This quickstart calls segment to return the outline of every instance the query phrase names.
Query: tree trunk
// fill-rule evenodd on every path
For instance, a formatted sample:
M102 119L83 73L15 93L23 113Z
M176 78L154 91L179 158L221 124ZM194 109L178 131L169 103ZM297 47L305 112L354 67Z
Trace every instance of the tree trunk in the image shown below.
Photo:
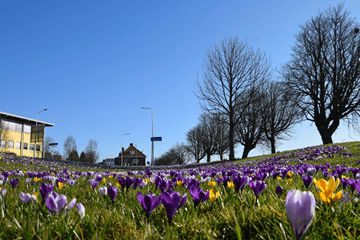
M275 137L271 137L270 141L271 143L271 151L272 155L274 153L276 153L275 141Z
M234 132L234 124L232 119L233 117L230 113L230 118L229 135L229 147L230 149L229 160L235 160L234 151L234 138L233 140Z
M320 134L324 145L325 144L333 143L332 138L332 134L335 132L339 125L340 121L339 119L335 119L337 120L333 120L332 124L328 127L327 127L328 125L321 122L318 124L317 125L315 121L315 123Z
M249 153L251 150L251 148L247 146L244 146L243 155L242 154L242 159L246 159L247 158Z
M207 162L209 163L211 160L211 155L209 154L207 154Z
M331 135L330 131L324 131L320 133L320 134L324 145L325 144L333 143L332 138L332 133Z

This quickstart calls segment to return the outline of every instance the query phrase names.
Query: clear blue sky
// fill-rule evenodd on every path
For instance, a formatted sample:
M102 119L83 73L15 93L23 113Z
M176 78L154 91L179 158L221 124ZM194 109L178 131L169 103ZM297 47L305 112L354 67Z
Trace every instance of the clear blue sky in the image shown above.
M240 40L247 40L249 44L266 52L271 57L274 68L279 68L290 59L291 47L295 41L294 35L299 31L299 25L304 23L320 11L344 1L314 0L213 0L181 1L174 0L86 1L5 0L0 2L0 51L1 111L35 119L36 113L47 107L48 111L39 114L39 120L54 123L56 127L46 128L46 134L59 143L58 149L62 154L64 139L71 134L75 138L79 153L83 151L91 138L97 141L101 160L117 156L121 149L121 135L129 132L130 136L124 136L124 148L133 143L151 159L151 112L140 107L152 107L154 111L154 134L163 138L163 142L155 142L155 157L159 156L178 142L186 142L186 132L197 124L198 117L201 112L198 100L194 94L197 72L202 79L202 68L206 49L230 36L238 35ZM314 125L305 122L294 128L293 138L279 146L279 151L321 144L321 138ZM343 123L333 136L334 142L359 140L359 136L351 133ZM351 10L351 17L360 17L360 4L358 0L346 0L345 8ZM256 149L249 153L253 156L265 153L260 149ZM236 148L236 157L242 157L242 146Z

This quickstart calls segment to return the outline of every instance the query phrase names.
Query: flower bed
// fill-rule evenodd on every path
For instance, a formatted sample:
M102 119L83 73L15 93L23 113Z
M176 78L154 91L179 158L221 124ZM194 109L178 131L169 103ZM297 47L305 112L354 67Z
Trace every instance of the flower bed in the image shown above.
M45 161L2 154L0 158L0 217L1 237L5 239L23 238L28 239L164 239L283 239L300 238L315 239L360 238L360 233L357 229L360 225L358 198L360 190L360 170L356 156L360 150L358 142L305 148L281 153L267 157L239 162L229 161L206 165L195 165L188 169L144 168L120 172L113 169L91 169L87 167L74 167L63 162Z

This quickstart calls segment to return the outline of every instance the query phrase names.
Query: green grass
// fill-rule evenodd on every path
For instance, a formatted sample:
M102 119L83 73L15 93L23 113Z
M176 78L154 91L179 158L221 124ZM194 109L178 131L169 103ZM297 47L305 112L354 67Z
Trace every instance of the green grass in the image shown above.
M108 186L101 182L93 192L86 177L80 177L72 188L68 185L61 189L55 187L54 192L66 195L69 202L74 198L86 208L86 216L81 220L75 207L69 211L65 217L49 215L46 207L41 204L41 195L37 197L38 201L25 206L18 196L20 192L28 193L39 192L39 183L33 186L25 182L26 176L9 176L9 178L19 178L20 182L14 190L9 183L1 185L7 192L0 206L0 239L291 239L293 235L291 225L286 215L285 202L287 192L291 189L316 192L316 188L313 183L309 189L305 189L301 176L294 174L292 182L288 182L284 179L278 180L271 177L265 180L267 187L257 201L251 189L247 186L241 195L229 189L216 185L214 191L220 191L220 197L212 204L209 200L194 209L192 199L187 189L182 186L176 186L174 190L183 193L187 193L187 202L175 215L172 223L168 226L165 208L161 205L153 211L148 221L136 197L137 192L160 194L160 190L155 191L155 185L150 183L142 189L131 189L123 194L120 188L114 205L108 197L105 198L99 194L98 187ZM315 219L302 239L360 239L360 229L359 207L354 201L344 205L340 212L337 206L328 206L317 203ZM308 164L323 165L329 162L333 167L343 164L357 168L360 166L356 162L360 159L360 155L354 155L360 152L359 142L334 144L344 146L353 154L348 158L340 154L333 158L325 158L321 160L304 161ZM46 163L30 164L26 166L15 161L7 163L4 159L0 161L1 171L18 169L22 171L37 170L44 171L50 168L57 171L62 170L64 166L50 166ZM287 163L293 166L300 163L293 160L296 150L272 154L236 161L240 164L250 160L264 159L277 155L287 156L291 160ZM279 198L275 193L275 188L278 184L284 188L284 193ZM116 178L106 177L106 183L111 182L114 187L117 182ZM318 172L313 176L317 179L323 178L322 172ZM205 190L211 188L205 183L201 183L201 187ZM69 166L68 171L78 171L78 169ZM352 177L352 173L348 172L345 176ZM337 190L343 189L341 183Z

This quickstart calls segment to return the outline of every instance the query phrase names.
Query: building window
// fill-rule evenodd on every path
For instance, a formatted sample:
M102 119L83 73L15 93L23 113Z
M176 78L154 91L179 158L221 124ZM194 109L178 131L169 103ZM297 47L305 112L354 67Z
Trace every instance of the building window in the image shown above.
M40 145L37 144L36 147L36 151L40 151Z
M24 125L24 133L31 133L31 126L29 125Z
M6 140L1 140L1 147L5 148L6 146Z
M8 148L14 148L14 142L12 141L8 141Z
M30 144L30 150L34 151L34 144Z
M16 142L16 149L20 149L21 147L21 142Z
M138 164L138 159L133 159L132 162L134 164Z
M134 151L130 151L130 155L134 155Z
M28 143L23 143L23 148L24 150L28 150Z

